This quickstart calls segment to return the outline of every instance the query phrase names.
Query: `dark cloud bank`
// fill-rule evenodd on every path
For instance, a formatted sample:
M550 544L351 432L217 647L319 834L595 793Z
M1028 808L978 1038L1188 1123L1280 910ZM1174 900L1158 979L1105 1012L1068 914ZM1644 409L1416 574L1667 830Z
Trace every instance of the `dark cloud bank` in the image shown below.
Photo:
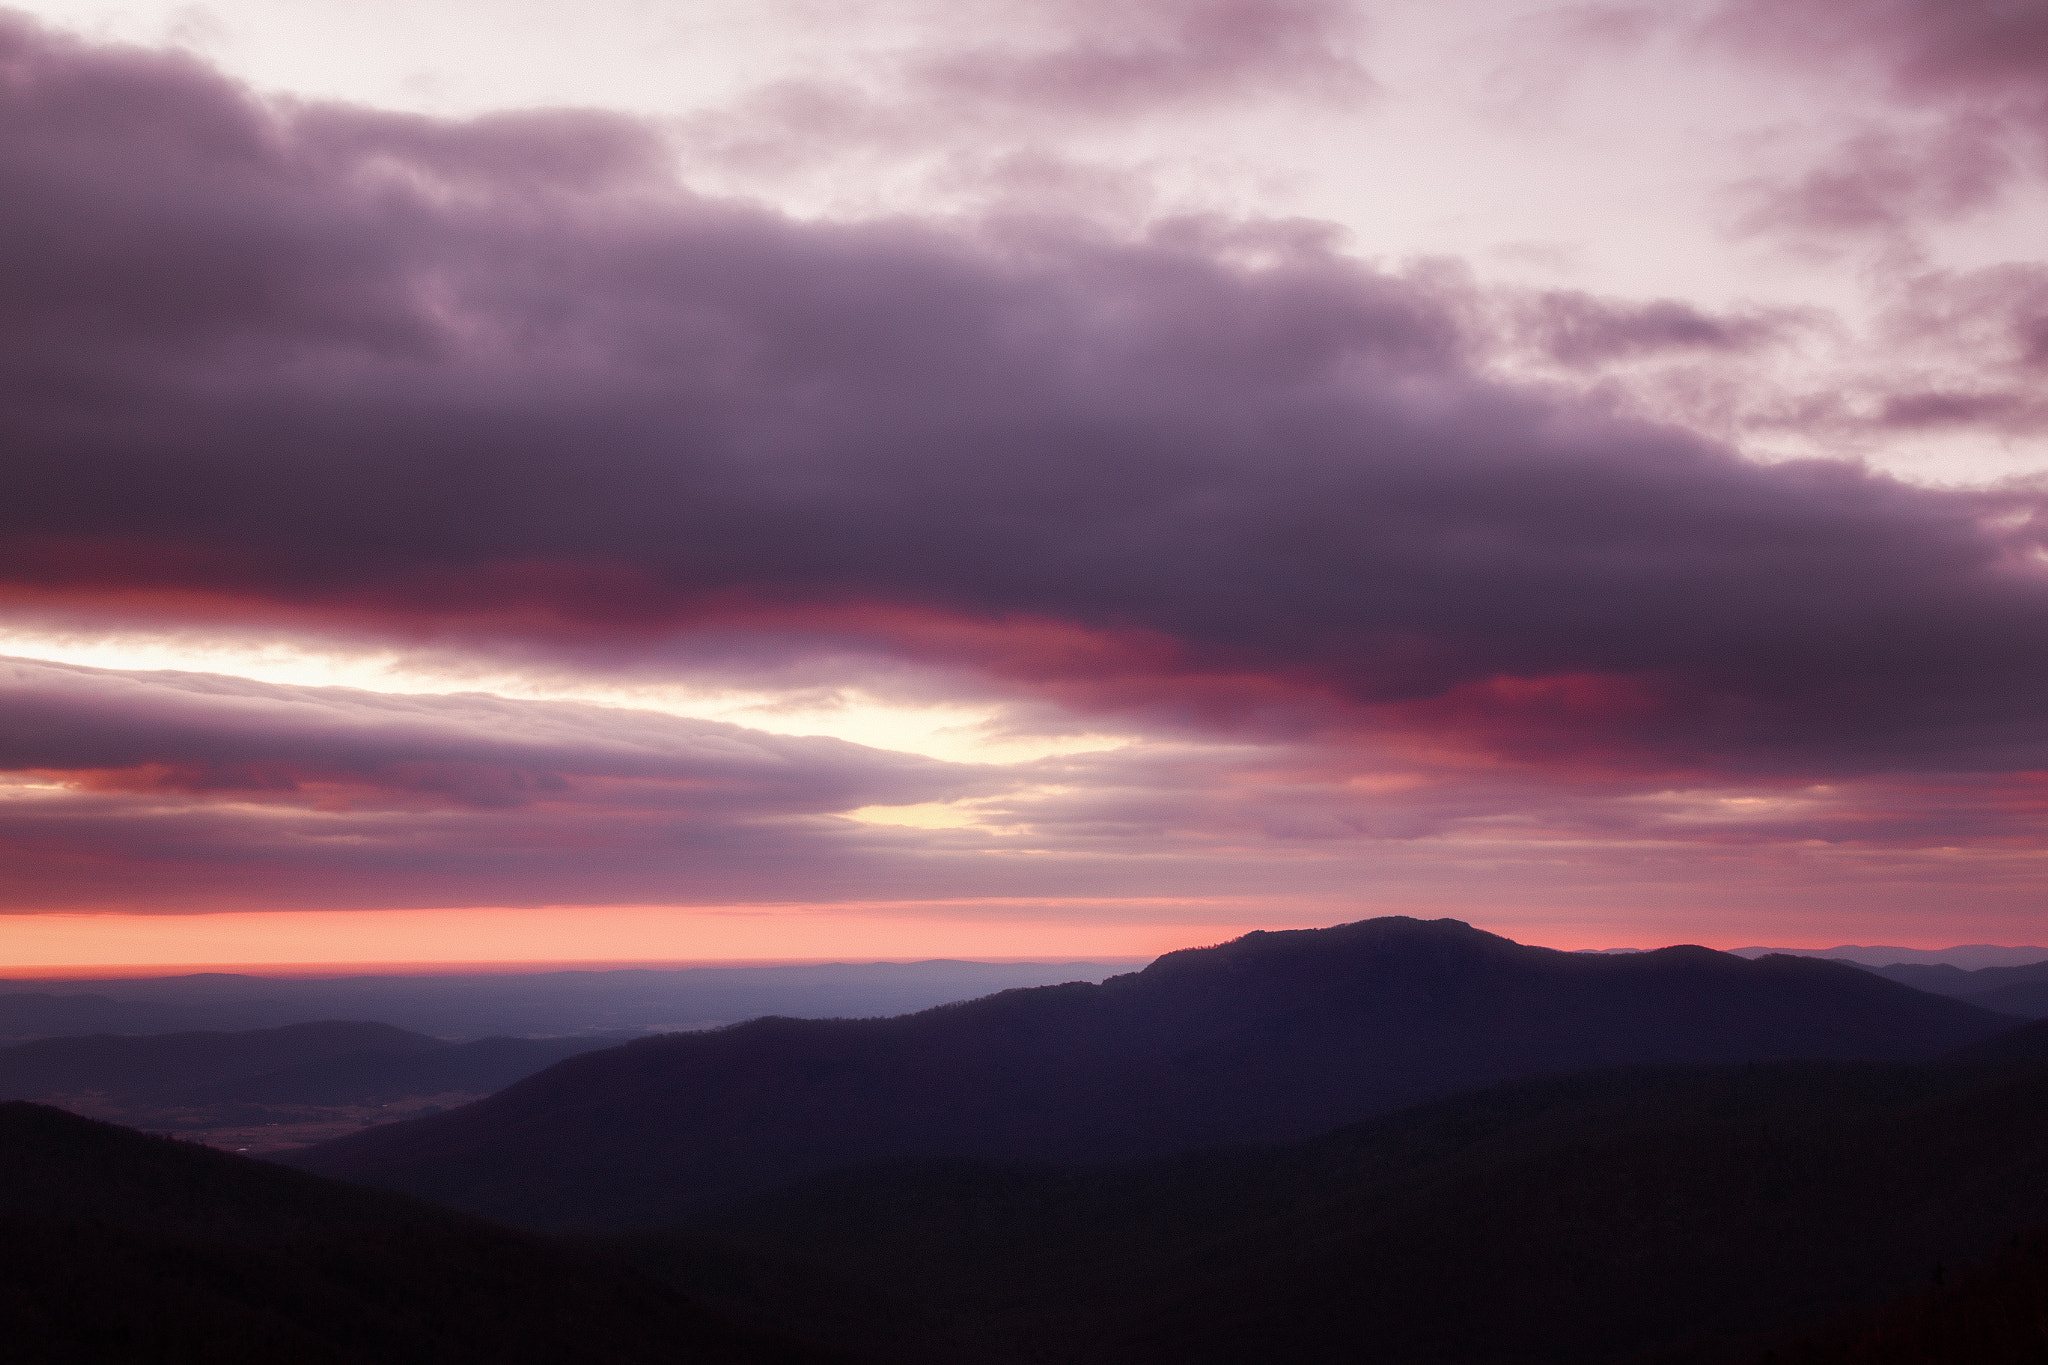
M1462 283L1437 273L1384 273L1335 253L1309 228L1180 221L1124 241L1070 221L817 224L694 197L670 178L666 147L643 125L592 113L526 113L453 123L332 106L267 105L188 58L88 46L0 20L0 400L10 447L0 518L0 602L16 613L294 630L619 664L709 641L766 655L830 647L942 664L1062 705L1275 735L1409 734L1551 769L1799 780L1883 772L2013 772L2047 765L2048 599L2039 490L1930 491L1829 461L1759 466L1698 438L1485 379ZM452 739L486 702L450 703L417 753L417 716L295 717L280 697L242 698L278 727L214 733L193 767L122 748L124 700L95 681L9 731L10 767L152 773L107 784L200 790L321 782L439 791L448 807L534 800L508 775L574 771L579 739L518 763ZM1761 345L1769 322L1722 323L1670 304L1611 314L1569 297L1541 321L1578 352ZM805 773L842 773L829 792L774 796L783 812L958 795L967 778L805 752ZM710 763L734 790L764 790L711 751L731 740L679 721L642 752L606 751L605 778Z

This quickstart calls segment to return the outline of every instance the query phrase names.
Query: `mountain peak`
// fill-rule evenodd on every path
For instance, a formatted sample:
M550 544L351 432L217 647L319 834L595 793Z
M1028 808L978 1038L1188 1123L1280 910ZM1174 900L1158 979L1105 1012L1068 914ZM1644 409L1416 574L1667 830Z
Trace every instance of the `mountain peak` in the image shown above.
M852 1162L908 1156L1115 1160L1206 1145L1293 1139L1478 1084L1588 1067L1653 1063L1932 1056L1999 1031L2003 1018L1832 963L1751 962L1692 945L1623 956L1580 955L1518 944L1459 921L1385 917L1322 929L1264 932L1164 957L1139 974L1013 991L913 1015L869 1020L767 1020L707 1034L677 1035L577 1057L465 1109L347 1137L293 1159L318 1171L386 1184L498 1216L561 1227L659 1223L698 1207Z

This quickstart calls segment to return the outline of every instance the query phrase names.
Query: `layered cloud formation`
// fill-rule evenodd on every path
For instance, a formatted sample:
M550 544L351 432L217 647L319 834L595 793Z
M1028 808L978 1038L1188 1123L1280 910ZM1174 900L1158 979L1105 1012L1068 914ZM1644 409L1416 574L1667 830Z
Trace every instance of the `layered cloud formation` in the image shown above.
M976 698L1021 730L1114 732L1124 747L1009 764L959 763L588 703L369 693L14 660L0 675L0 759L22 781L0 818L15 908L1185 894L1204 883L1326 897L1393 875L1410 904L1516 852L1496 898L1546 860L1576 895L1618 864L1721 858L1729 846L1875 857L1888 878L1915 849L1985 850L1998 906L2025 898L2048 742L2048 495L2037 483L1928 487L1838 459L1765 462L1587 383L1510 378L1505 352L1578 374L1667 354L1738 365L1818 323L1801 311L1490 289L1447 264L1370 265L1314 224L1168 215L1126 232L1071 214L822 221L693 193L654 124L599 112L510 113L458 121L256 97L190 57L83 44L15 17L0 29L0 404L9 434L9 495L0 502L0 605L25 629L243 633L596 676L809 680L879 695ZM1988 159L1915 160L1867 130L1797 184L1759 187L1745 230L1857 231L1958 212L2028 172L2043 109L2032 10L1901 7L1866 45L1884 79ZM1367 92L1349 12L1318 3L1152 6L1138 36L923 59L906 90L1083 114L1229 95L1280 70ZM1891 326L1971 307L2010 349L2004 386L1892 392L1885 422L2032 424L2048 343L2038 265L1996 276L1907 267ZM1736 7L1716 39L1785 49L1784 24L1818 45L1862 7ZM952 828L879 825L848 812L947 806Z

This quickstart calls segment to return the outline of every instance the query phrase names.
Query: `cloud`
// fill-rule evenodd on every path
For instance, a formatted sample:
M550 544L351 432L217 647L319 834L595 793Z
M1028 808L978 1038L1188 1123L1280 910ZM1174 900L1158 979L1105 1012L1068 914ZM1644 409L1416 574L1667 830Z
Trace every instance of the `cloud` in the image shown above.
M1751 204L1741 226L1746 232L1789 231L1812 238L1879 233L1896 239L1908 237L1916 227L1964 217L1997 203L2021 174L2048 171L2048 9L2025 0L1881 0L1877 3L1813 0L1778 3L1735 0L1715 14L1703 31L1751 58L1839 77L1860 71L1874 75L1882 90L1873 115L1843 133L1815 167L1787 179L1759 178L1741 188Z
M722 816L833 812L864 805L948 800L987 786L987 778L971 767L871 749L829 738L771 735L724 723L568 702L515 701L489 695L409 696L334 688L287 687L207 674L122 672L0 657L0 770L59 776L95 790L228 795L330 808L491 808L590 801L719 812Z
M1523 343L1534 347L1555 363L1578 367L1671 352L1748 353L1782 340L1805 318L1789 309L1773 313L1711 314L1679 300L1663 299L1645 303L1598 298L1580 291L1546 291L1532 295L1521 306L1515 329Z
M1359 96L1372 87L1351 52L1359 38L1357 15L1345 0L1151 0L1112 8L1072 2L1047 7L1057 16L1058 35L1052 42L1025 46L977 45L917 54L907 63L910 83L953 105L1005 105L1038 113L1117 117L1150 107L1271 93Z
M1933 133L1910 136L1886 129L1868 129L1847 138L1816 167L1789 181L1758 180L1741 188L1750 205L1739 226L1745 233L1787 233L1821 239L1856 234L1903 236L1919 225L1961 218L1998 202L2013 174L2014 164L1992 129L1978 119L1959 118Z
M0 910L171 910L409 906L887 902L981 897L991 918L1074 896L1288 897L1293 906L1328 900L1332 916L1363 904L1518 905L1642 881L1696 879L1700 863L1741 856L1749 879L1832 868L1834 898L1888 877L1924 882L1934 865L1990 883L1994 901L2019 887L2045 799L2040 774L1953 774L1818 785L1803 779L1644 790L1629 774L1521 772L1392 747L1162 740L999 767L939 763L840 743L607 707L267 685L216 675L87 669L8 659L0 670L0 853L9 868ZM935 802L963 817L948 828L910 825Z
M697 197L669 181L638 123L582 113L454 123L260 102L187 59L72 44L11 20L1 32L0 382L16 482L0 513L0 598L19 611L313 629L370 640L552 653L576 660L687 659L690 647L862 651L978 672L995 686L1078 710L1276 737L1401 733L1519 764L1663 773L1994 769L2048 763L2041 708L2048 621L2037 492L1917 489L1838 462L1755 465L1700 438L1479 374L1467 336L1470 285L1434 270L1374 270L1297 227L1183 220L1131 241L1074 221L814 224ZM1622 312L1577 300L1559 336L1592 349L1741 343L1740 325L1657 303Z
M1773 52L1800 60L1839 61L1848 53L1878 62L1884 75L1900 94L1923 99L1976 98L2019 101L2021 110L2038 113L2040 107L2031 103L2044 93L2044 60L2048 60L2048 11L2024 0L1766 0L1733 0L1709 21L1712 34L1758 52Z
M9 904L284 904L471 903L486 890L507 903L805 893L859 874L865 846L915 853L915 842L854 828L835 817L855 808L953 801L1015 785L992 770L867 748L828 738L772 735L717 722L577 703L517 701L487 695L419 696L272 685L207 674L127 672L0 658L0 805L0 840L11 868Z
M688 114L673 126L691 166L744 187L803 185L829 199L864 199L881 183L919 186L919 194L946 202L1022 204L1034 210L1126 211L1155 194L1144 130L1263 105L1340 107L1370 101L1377 89L1359 60L1364 28L1352 0L1149 0L1114 6L1047 0L1028 5L926 4L914 0L862 10L866 26L908 30L904 40L877 48L853 47L831 70L789 75L763 84L725 105Z

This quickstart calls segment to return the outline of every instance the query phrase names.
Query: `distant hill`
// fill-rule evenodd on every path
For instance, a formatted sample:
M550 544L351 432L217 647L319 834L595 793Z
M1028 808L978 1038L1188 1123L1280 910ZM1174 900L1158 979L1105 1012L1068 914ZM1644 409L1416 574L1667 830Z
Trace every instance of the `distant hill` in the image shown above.
M2048 1018L2048 979L2036 981L2019 982L1961 997L1965 1002L1987 1009L2021 1018L2035 1019Z
M1965 971L1993 967L2020 966L2048 961L2048 947L2036 945L2013 946L1976 944L1954 946L1942 949L1920 949L1882 945L1840 945L1824 949L1801 949L1754 946L1731 949L1735 955L1752 958L1770 955L1808 956L1850 962L1869 967L1882 967L1896 964L1919 965L1948 965Z
M1070 1161L1120 1159L1221 1143L1291 1140L1436 1096L1517 1077L1620 1064L1820 1058L1918 1059L1993 1035L2011 1021L1838 964L1799 958L1742 959L1696 947L1603 957L1527 947L1450 920L1388 918L1323 930L1253 934L1219 947L1168 954L1143 971L1102 982L1019 990L895 1019L852 1021L763 1020L718 1032L654 1039L569 1060L473 1106L328 1142L288 1158L308 1169L394 1187L534 1227L654 1227L707 1205L861 1160L929 1156Z
M924 1160L844 1169L700 1218L695 1232L883 1288L922 1313L925 1353L998 1365L1226 1365L1264 1359L1304 1365L1437 1365L1761 1362L1764 1345L1912 1295L2048 1217L2048 1071L2039 1060L1987 1070L1986 1051L1964 1066L1815 1062L1609 1071L1520 1082L1430 1103L1297 1144L1203 1152L1100 1167ZM787 1287L710 1287L728 1310L772 1320L819 1311ZM678 1261L664 1270L657 1238L631 1244L643 1267L681 1283L702 1283L703 1241L678 1241ZM1871 1360L1974 1362L1988 1355L1894 1352ZM1999 1330L2027 1328L2039 1360L2039 1298ZM2043 1285L2038 1253L2018 1273ZM2038 1058L2035 1038L2003 1056ZM1815 1359L1862 1360L1848 1350ZM1777 1365L1808 1359L1782 1350Z
M247 1031L321 1020L374 1019L440 1038L474 1040L486 1037L668 1032L728 1024L766 1015L801 1017L872 1017L898 1015L1017 987L1102 978L1143 965L1142 961L985 962L943 960L583 970L286 977L210 972L167 977L62 981L0 980L0 1041L106 1032Z
M1921 990L1957 998L1968 998L2011 986L2048 983L2048 959L2025 964L1987 967L1967 970L1946 964L1893 963L1871 968L1877 974Z
M154 1033L201 1030L214 1023L204 1013L152 1000L119 1000L104 994L67 991L0 991L0 1041L100 1033Z
M300 1024L276 1029L232 1033L204 1032L129 1036L109 1035L43 1039L0 1048L0 1100L33 1099L72 1091L103 1091L129 1096L157 1096L351 1054L400 1054L445 1048L439 1040L378 1023L337 1021Z
M497 1090L569 1056L617 1044L620 1039L597 1036L545 1039L495 1038L456 1045L377 1023L325 1021L267 1030L44 1039L0 1048L0 1100L33 1100L155 1131L172 1131L238 1150L261 1153L286 1149L413 1113L438 1110Z
M339 1184L170 1139L153 1138L35 1105L0 1103L0 1333L10 1365L51 1365L106 1361L202 1365L511 1365L590 1361L619 1365L685 1360L713 1365L822 1365L847 1359L734 1323L630 1269L400 1197Z
M2048 960L2028 964L1986 967L1968 971L1948 964L1897 963L1871 968L1878 974L1918 989L1963 1000L1983 1008L2024 1018L2048 1018Z
M494 1038L422 1049L358 1051L312 1059L283 1068L181 1088L164 1096L170 1101L194 1105L230 1103L336 1105L372 1103L402 1096L450 1092L491 1093L565 1058L617 1045L617 1038L575 1037L543 1039Z

